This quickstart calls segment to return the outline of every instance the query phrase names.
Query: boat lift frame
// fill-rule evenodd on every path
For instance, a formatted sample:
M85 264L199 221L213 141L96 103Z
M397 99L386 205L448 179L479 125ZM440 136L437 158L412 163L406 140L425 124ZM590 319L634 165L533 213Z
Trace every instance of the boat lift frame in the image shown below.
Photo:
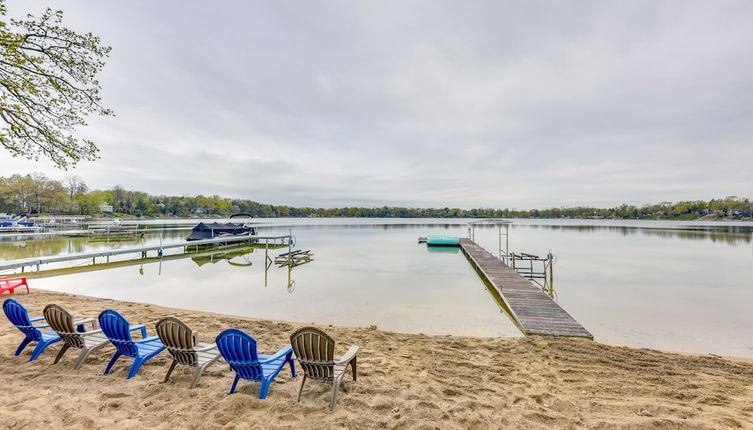
M536 255L522 252L517 253L509 251L509 229L512 221L500 219L484 219L470 222L469 223L468 234L470 239L475 242L475 228L481 226L497 226L498 232L498 257L501 262L514 269L522 276L528 279L539 287L547 294L554 299L555 297L553 274L553 267L555 259L550 250L545 258ZM504 238L504 249L503 246L503 236Z

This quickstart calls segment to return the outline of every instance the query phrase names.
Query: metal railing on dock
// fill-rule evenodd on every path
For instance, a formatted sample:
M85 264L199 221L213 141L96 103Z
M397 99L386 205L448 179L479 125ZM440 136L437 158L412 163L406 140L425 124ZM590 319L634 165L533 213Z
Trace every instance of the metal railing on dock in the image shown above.
M253 243L255 244L289 246L292 239L292 235L274 236L247 236L234 236L192 241L182 241L173 243L144 246L122 249L112 249L85 253L33 258L0 262L0 271L21 269L22 274L29 267L36 267L38 272L41 265L78 260L86 260L91 259L94 265L97 258L105 258L108 263L111 257L129 254L140 254L141 258L147 258L149 252L156 253L156 256L161 257L166 249L182 248L186 251L191 248L196 249L203 247L210 248L233 244Z
M487 251L470 239L460 239L461 249L484 282L491 286L500 297L509 316L525 335L563 336L581 337L593 339L592 334L588 331L548 295L515 270Z

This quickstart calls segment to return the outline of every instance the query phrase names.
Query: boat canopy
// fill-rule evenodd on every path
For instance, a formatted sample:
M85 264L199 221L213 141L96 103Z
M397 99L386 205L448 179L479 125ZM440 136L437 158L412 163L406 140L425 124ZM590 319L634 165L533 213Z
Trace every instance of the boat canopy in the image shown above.
M187 240L195 240L212 239L222 234L237 235L244 235L248 234L252 235L256 234L255 229L242 224L228 223L207 223L201 222L192 229L191 233L187 238Z

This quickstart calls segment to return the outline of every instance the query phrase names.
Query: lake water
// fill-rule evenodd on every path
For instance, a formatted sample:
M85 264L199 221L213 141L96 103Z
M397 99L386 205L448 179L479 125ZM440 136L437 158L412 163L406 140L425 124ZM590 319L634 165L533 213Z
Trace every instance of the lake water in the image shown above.
M459 250L432 251L417 243L417 237L429 234L467 235L467 220L383 219L259 219L259 235L287 234L291 229L299 248L313 251L314 262L291 269L265 266L264 249L248 249L213 258L207 256L171 260L30 280L33 287L86 295L254 317L337 325L370 326L398 332L476 336L520 336ZM601 342L669 350L753 357L753 241L753 223L723 223L575 220L515 220L510 229L510 250L545 255L550 249L556 256L554 285L558 302ZM110 247L132 248L137 242L99 243L80 238L27 241L0 241L0 259L6 260L36 256L83 252ZM496 228L476 228L476 241L495 254L499 241ZM147 234L144 243L165 243L183 240L186 230ZM287 249L269 251L272 258Z

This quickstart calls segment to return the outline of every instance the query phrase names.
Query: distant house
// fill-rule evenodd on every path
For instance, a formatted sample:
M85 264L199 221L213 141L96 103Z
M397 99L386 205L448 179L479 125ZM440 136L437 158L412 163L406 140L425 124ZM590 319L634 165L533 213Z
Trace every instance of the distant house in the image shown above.
M113 205L105 203L104 203L100 205L100 212L104 213L105 212L113 212Z

